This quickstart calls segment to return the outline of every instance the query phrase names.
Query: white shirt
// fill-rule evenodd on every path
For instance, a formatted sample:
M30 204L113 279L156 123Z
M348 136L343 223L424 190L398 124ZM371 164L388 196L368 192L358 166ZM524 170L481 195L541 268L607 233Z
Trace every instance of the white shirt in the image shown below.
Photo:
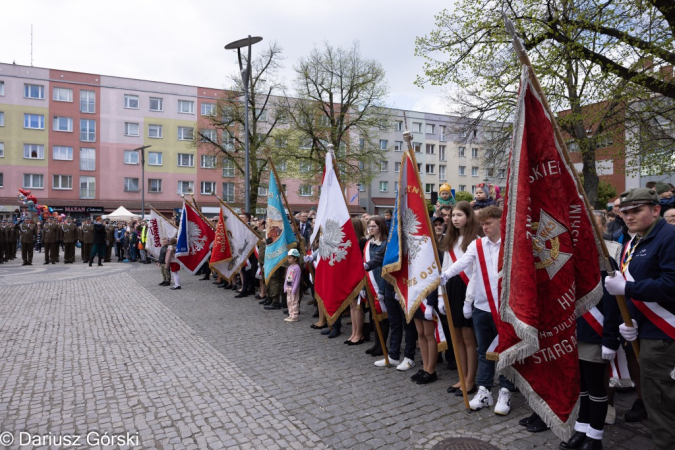
M443 272L448 278L455 276L473 266L473 271L470 284L472 289L467 288L467 300L473 297L475 307L484 311L490 312L490 307L488 301L479 261L475 240L468 247L466 252L459 259ZM501 238L495 244L487 237L481 238L483 246L485 261L491 289L494 300L498 302L498 257L501 244Z

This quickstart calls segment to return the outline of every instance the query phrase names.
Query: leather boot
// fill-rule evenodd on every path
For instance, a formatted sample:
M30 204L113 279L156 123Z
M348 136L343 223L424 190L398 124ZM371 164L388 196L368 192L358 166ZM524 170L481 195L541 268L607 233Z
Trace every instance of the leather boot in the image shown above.
M602 440L598 440L587 437L586 438L586 439L583 443L580 448L580 450L603 450Z
M581 448L582 445L586 439L586 434L576 431L572 436L567 442L561 442L558 447L563 450L577 449Z
M89 267L92 267L93 262L94 258L92 256L89 261Z
M98 266L103 266L102 261L100 256L98 259Z

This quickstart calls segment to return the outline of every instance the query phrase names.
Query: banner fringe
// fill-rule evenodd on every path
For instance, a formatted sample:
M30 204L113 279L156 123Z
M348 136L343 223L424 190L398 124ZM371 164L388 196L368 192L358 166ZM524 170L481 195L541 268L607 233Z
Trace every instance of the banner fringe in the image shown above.
M576 300L575 305L575 313L577 318L581 317L587 312L594 308L598 304L602 298L603 294L603 290L602 279L596 287L583 297Z

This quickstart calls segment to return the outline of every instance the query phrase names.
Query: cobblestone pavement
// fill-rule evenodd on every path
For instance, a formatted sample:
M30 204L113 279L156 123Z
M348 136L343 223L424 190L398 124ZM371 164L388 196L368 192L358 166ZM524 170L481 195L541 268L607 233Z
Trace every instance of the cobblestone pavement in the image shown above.
M439 365L439 382L424 387L409 382L410 373L372 366L375 359L363 353L367 346L349 347L341 344L351 330L344 326L345 337L331 340L310 329L312 308L302 304L299 323L286 323L280 311L264 311L254 298L234 299L234 292L215 288L211 283L181 272L182 291L173 291L157 285L162 279L155 265L112 263L90 269L83 264L41 266L41 256L37 254L32 267L20 267L20 261L0 266L0 431L61 434L87 432L138 433L141 448L245 448L428 449L445 437L476 436L504 449L558 448L559 441L550 431L530 435L516 422L531 413L520 393L512 396L512 412L505 418L496 416L490 411L466 412L461 399L444 392L448 385L456 381L456 372ZM634 401L634 394L616 394L617 423L605 429L605 448L648 450L653 447L645 424L625 424L621 417Z

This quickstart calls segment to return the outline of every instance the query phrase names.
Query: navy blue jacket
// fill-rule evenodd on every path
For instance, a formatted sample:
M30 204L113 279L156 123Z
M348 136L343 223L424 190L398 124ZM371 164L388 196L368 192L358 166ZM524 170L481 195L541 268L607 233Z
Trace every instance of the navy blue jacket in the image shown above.
M655 302L675 315L675 227L667 223L664 219L660 218L649 234L638 243L634 251L634 255L629 265L629 270L635 281L626 283L626 298L633 299L644 302ZM629 308L633 317L637 320L640 339L673 340L650 321L629 301Z
M599 335L583 317L577 318L577 336L579 341L590 344L601 345L613 350L618 350L620 343L619 325L623 322L616 298L608 293L604 287L604 279L608 274L603 271L601 276L603 285L603 296L600 302L596 306L604 316L602 336ZM610 260L614 266L616 265L610 257Z

